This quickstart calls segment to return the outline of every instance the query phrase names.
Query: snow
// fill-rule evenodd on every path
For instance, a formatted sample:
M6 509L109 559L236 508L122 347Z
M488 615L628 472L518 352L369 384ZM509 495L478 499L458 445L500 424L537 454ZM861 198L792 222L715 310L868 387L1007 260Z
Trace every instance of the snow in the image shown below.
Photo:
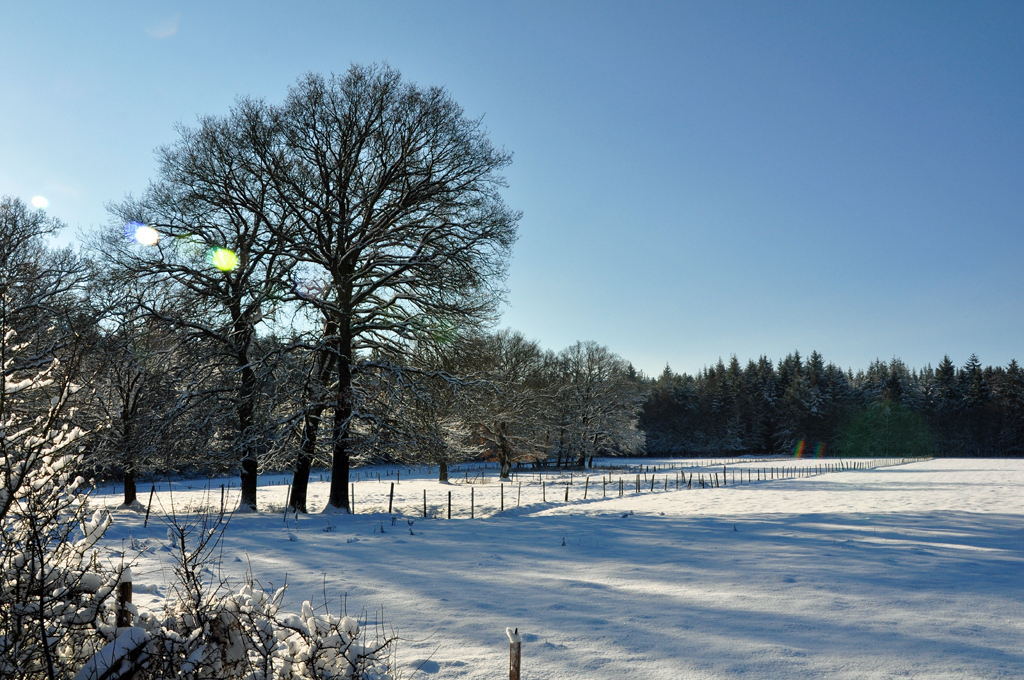
M495 468L453 467L451 485L440 484L424 470L402 468L392 515L385 513L395 468L354 470L356 515L282 515L289 476L261 477L259 513L234 515L224 536L222 565L212 569L239 585L248 570L269 593L287 583L284 610L298 612L306 599L320 609L326 593L330 613L384 622L401 636L397 659L407 678L500 678L508 664L510 629L520 631L523 679L686 678L894 678L1016 678L1024 667L1024 460L944 459L902 465L700 489L696 480L723 467L687 468L696 488L675 490L675 470L668 471L669 490L664 490L665 468L680 461L633 461L660 468L651 492L649 474L635 493L635 470L615 470L603 500L600 471L591 472L587 500L582 500L585 476L574 473L565 504L566 475L523 475L504 486L504 513ZM131 540L144 551L133 565L136 606L158 608L173 579L160 510L171 506L165 482L159 485L148 529L137 512L117 512L117 495L94 495L116 513L103 543L116 553ZM172 497L177 508L220 502L219 481L175 483ZM790 460L727 463L727 470L813 466L836 461ZM310 488L311 510L325 504L329 485L314 475ZM448 491L452 493L453 520L446 520ZM422 518L424 489L431 518ZM623 478L627 494L618 498L618 478ZM237 479L227 495L237 505ZM469 520L472 488L475 519Z
M104 647L88 661L76 675L74 680L100 680L111 677L118 677L119 673L116 669L124 663L123 669L130 667L132 654L138 654L139 650L147 641L146 631L141 628L131 627L125 629L110 643Z

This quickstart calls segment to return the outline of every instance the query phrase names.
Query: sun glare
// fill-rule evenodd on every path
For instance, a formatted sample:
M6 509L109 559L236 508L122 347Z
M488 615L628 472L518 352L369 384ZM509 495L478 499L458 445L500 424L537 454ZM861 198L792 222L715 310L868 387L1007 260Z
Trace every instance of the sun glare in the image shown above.
M136 231L134 237L137 242L143 245L149 246L156 245L159 239L159 234L155 229L146 225L142 225Z
M132 240L142 245L149 246L155 245L159 239L159 233L153 228L140 222L133 221L126 224L124 230L124 234L127 239Z
M48 207L49 203L48 199L42 196L35 196L31 198L31 204L36 208L40 209L44 209Z

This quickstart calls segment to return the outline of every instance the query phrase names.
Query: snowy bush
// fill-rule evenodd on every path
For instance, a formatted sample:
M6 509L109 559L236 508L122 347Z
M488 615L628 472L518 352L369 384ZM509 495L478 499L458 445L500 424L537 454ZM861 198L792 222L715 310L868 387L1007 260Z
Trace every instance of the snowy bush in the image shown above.
M250 582L233 593L226 584L213 578L210 568L215 566L217 549L226 524L225 515L202 511L189 515L171 514L168 531L175 563L175 585L162 617L144 611L138 618L137 625L145 631L149 640L144 671L136 678L240 678L246 680L350 679L355 680L391 680L383 658L393 641L379 638L368 644L355 618L316 614L308 601L297 615L280 611L286 588L279 588L272 596Z
M180 602L171 606L164 620L144 612L138 622L151 641L146 651L149 658L142 673L136 678L238 678L246 680L286 680L313 679L392 680L383 657L391 643L388 639L368 645L357 621L353 618L314 613L309 602L303 602L301 614L280 612L285 588L271 595L247 583L237 593L211 600L199 617Z
M67 401L76 388L60 370L59 360L41 361L29 343L18 342L17 331L0 323L0 538L0 678L68 678L104 640L101 629L110 614L117 573L100 568L93 548L108 526L111 518L104 513L89 513L84 502L83 479L75 475L82 431L65 423ZM5 314L12 301L5 296L0 302Z

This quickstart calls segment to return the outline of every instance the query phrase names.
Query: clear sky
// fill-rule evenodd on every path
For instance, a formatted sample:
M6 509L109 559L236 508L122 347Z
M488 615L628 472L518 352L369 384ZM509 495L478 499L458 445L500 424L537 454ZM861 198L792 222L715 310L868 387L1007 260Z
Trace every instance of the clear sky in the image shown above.
M493 143L515 153L505 199L524 214L509 276L510 297L502 322L556 350L579 340L597 340L652 375L665 366L690 373L735 353L741 359L815 350L846 369L897 356L916 368L948 354L959 365L974 351L986 365L1024 359L1024 2L770 2L336 2L5 2L0 5L0 194L49 199L49 212L71 225L68 233L108 221L105 204L143 190L155 171L153 148L176 140L175 124L225 112L239 94L281 101L289 85L304 71L342 72L352 63L387 62L421 85L444 85L473 117L483 115Z

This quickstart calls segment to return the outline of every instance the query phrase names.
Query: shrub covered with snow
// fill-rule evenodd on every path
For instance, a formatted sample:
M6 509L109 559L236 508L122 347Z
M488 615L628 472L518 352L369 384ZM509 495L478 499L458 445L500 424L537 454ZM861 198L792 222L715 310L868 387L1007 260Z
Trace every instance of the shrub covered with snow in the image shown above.
M56 359L40 362L38 349L20 341L14 329L0 323L0 528L0 677L12 679L43 677L71 677L97 646L104 645L102 627L112 620L113 595L118 575L99 566L94 547L109 525L110 516L103 512L89 513L84 502L83 479L75 474L83 432L67 424L69 398L76 390ZM5 308L11 301L5 298L0 303Z
M173 603L163 618L144 612L138 622L150 640L142 678L184 677L201 679L240 678L247 680L283 680L342 678L356 680L392 680L383 657L391 641L367 642L357 621L353 618L314 613L310 602L304 602L300 613L285 613L280 611L284 587L271 595L247 583L238 592L211 600L198 617L184 602Z

